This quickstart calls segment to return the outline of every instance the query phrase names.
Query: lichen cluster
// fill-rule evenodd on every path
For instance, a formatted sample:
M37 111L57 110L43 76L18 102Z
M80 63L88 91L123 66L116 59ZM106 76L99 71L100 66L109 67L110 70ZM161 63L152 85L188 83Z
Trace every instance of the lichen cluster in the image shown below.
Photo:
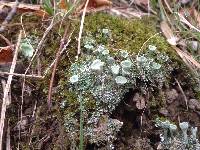
M56 92L53 96L56 102L59 102L64 119L64 124L69 137L72 147L79 145L80 115L80 100L78 95L82 94L84 129L84 136L85 142L88 141L97 145L102 145L112 147L111 143L115 140L117 132L119 131L123 124L121 121L111 118L110 115L116 108L123 98L124 94L131 88L142 90L144 92L150 89L160 88L166 81L166 79L172 69L170 64L174 64L170 60L179 59L174 52L166 42L162 36L158 35L151 38L151 37L157 33L153 19L149 18L128 20L102 13L97 13L86 16L85 21L81 49L82 54L79 59L80 60L75 61L75 57L77 50L77 38L79 25L75 24L75 30L74 35L66 53L62 56L57 70L58 80L58 85L56 88ZM56 44L59 40L54 39L50 41L53 44L45 49L47 61L53 58L51 53L55 53ZM143 46L143 45L150 37L150 40ZM161 103L156 100L156 103ZM103 132L96 132L99 130Z
M69 91L77 95L77 105L81 102L83 103L84 125L84 135L90 142L99 145L102 143L112 145L113 140L115 140L115 136L123 124L120 120L113 119L109 117L121 101L125 93L129 91L130 88L136 89L137 88L148 89L148 87L161 87L166 81L166 76L170 73L171 69L169 65L170 60L166 53L162 53L158 51L156 46L150 45L146 51L135 55L130 53L126 50L118 49L112 49L101 43L99 43L89 34L84 38L83 53L80 59L71 64L69 71ZM78 125L78 118L76 118L76 113L70 116L68 113L65 121L66 131L73 136L79 130ZM112 38L112 31L103 28L101 34L105 39ZM90 98L93 98L94 106L93 110L87 108L87 104ZM102 118L107 118L106 121L101 122ZM63 102L61 107L65 108L65 104ZM101 130L104 132L96 132ZM79 95L81 95L81 101Z
M163 121L158 118L156 120L156 126L162 128L163 132L160 136L161 137L161 141L159 147L160 147L159 149L179 150L200 150L200 145L199 141L197 137L197 127L190 127L188 122L183 122L179 123L179 128L180 126L181 131L179 131L177 125L176 125L172 123L168 120Z

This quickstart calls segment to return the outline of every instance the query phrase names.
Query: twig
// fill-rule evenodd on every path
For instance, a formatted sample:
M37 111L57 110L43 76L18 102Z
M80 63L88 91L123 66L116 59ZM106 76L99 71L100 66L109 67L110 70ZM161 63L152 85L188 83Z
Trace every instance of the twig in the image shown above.
M46 37L53 27L54 23L54 18L53 18L50 24L44 33L42 38L38 44L38 45L35 51L33 56L32 57L28 66L25 72L26 75L28 71L29 70L31 65L32 65L32 63L38 52L41 48ZM22 21L22 17L21 20L21 22L23 25ZM23 26L22 24L22 28L25 28Z
M26 78L24 77L29 78L31 78L44 79L51 68L54 66L56 59L54 60L53 61L49 66L50 67L46 67L48 68L44 71L44 74L40 76L41 75L29 74L21 74L17 73L3 72L0 71L0 75L11 75ZM70 34L70 35L67 42L64 46L60 53L60 55L64 53L62 52L64 52L66 48L69 44L71 41L71 37L74 31L74 29Z
M22 77L34 78L43 79L44 77L45 76L41 76L32 74L33 75L29 74L28 75L26 74L20 74L16 73L4 72L0 72L0 75L11 75L15 76Z
M1 34L0 33L0 38L2 38L6 43L8 45L12 48L12 44L6 37Z
M37 105L38 101L36 99L35 104L33 110L32 116L30 117L35 118L36 121L36 117ZM33 134L33 128L31 126L29 129L30 136L29 143L29 147L31 144L31 138Z
M184 98L186 105L188 111L188 100L179 82L175 77L175 80Z
M57 66L59 61L60 56L60 52L64 49L62 48L65 48L65 41L67 36L68 28L69 30L69 25L68 25L65 30L65 32L63 36L63 37L60 42L60 46L56 54L56 57L55 62L53 68L52 74L49 86L48 96L48 100L47 101L49 109L50 109L52 105L51 101L52 91L54 79L56 71Z
M1 111L0 127L0 150L2 150L2 141L3 135L4 123L6 110L7 104L6 100L7 100L9 89L10 91L10 87L12 80L13 75L9 75L8 78L6 86L4 93L2 106ZM17 57L20 43L22 35L22 31L20 31L18 38L18 39L16 47L14 54L13 60L12 63L10 70L10 73L13 73L15 68Z
M6 80L5 79L1 79L2 86L3 90L3 92L5 92L6 84ZM7 106L10 105L11 101L11 97L10 92L8 96L7 97L7 101L6 99L7 105ZM9 91L10 91L10 90L9 89Z
M10 141L10 131L9 120L8 122L7 132L6 139L6 150L11 150Z
M0 32L3 32L5 29L5 25L8 24L8 23L12 18L16 12L17 8L17 7L19 4L18 0L16 0L15 3L15 4L12 8L12 9L7 16L3 22L0 28Z
M87 0L84 8L81 20L80 31L79 30L78 44L77 59L80 54L81 50L81 39L83 30L84 22L86 11L87 5L88 7L89 0Z

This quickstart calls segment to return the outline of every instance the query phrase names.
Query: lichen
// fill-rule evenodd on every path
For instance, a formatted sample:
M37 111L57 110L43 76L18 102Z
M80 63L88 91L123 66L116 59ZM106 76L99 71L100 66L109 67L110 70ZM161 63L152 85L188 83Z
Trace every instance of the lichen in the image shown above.
M145 17L141 19L133 19L129 20L109 15L105 13L96 13L86 16L84 24L81 49L82 55L77 64L84 61L84 55L90 53L92 49L96 49L96 53L103 52L102 55L108 55L108 49L111 56L109 59L111 65L116 57L115 53L118 51L123 59L123 60L127 60L128 55L132 55L135 59L139 52L138 59L141 63L146 57L146 53L149 45L153 45L157 47L156 51L169 57L172 61L170 64L172 68L177 68L180 66L184 66L179 58L163 37L159 34L156 28L156 19L151 17ZM78 136L80 113L79 103L77 93L73 91L69 91L69 80L71 76L69 69L71 64L75 62L75 57L77 53L77 40L79 29L79 22L74 21L71 28L74 32L70 44L62 55L60 59L56 74L55 82L56 88L56 93L53 93L53 102L56 102L60 106L62 114L66 124L65 125L73 135L73 140L77 145ZM47 37L40 54L42 61L42 70L49 66L51 62L55 59L56 52L59 47L61 37L57 30L64 32L63 27L59 30L56 25ZM100 114L95 113L91 115L91 113L89 115L85 112L95 112L97 108L95 96L87 93L85 96L84 103L84 119L90 118L94 118ZM41 38L45 28L39 27L36 29L26 26L27 34L33 34ZM43 91L47 94L50 74L48 74L43 82L37 83ZM156 54L151 58L155 60L151 67L158 70L161 68L159 60ZM152 107L158 107L165 104L159 98L155 97L152 101ZM128 76L129 68L125 67L121 76ZM112 75L118 74L120 73L115 65L114 70ZM141 83L137 84L137 88L144 85L141 79ZM122 63L127 67L130 63ZM101 66L96 70L101 72ZM91 131L97 128L98 130L98 126L95 128L91 128ZM146 71L153 77L151 72ZM107 121L109 120L114 121L108 117ZM43 27L48 27L45 23ZM108 123L105 120L104 125ZM117 101L118 104L121 101ZM97 139L98 137L93 135ZM28 21L31 21L27 18Z
M188 122L183 122L179 123L179 128L180 126L181 131L178 131L178 127L174 124L172 123L168 120L160 120L158 117L156 120L156 126L161 128L162 130L162 134L160 134L161 141L160 142L159 149L164 149L175 150L173 149L180 150L184 149L187 150L199 150L200 148L199 139L198 141L197 134L197 127L191 127ZM188 130L190 130L190 134L187 133L189 133Z
M68 75L68 82L65 81L67 88L77 96L76 101L78 103L83 103L84 115L84 131L85 137L91 142L95 142L98 146L103 140L104 146L112 145L112 143L115 138L116 133L121 127L123 123L119 121L111 122L114 121L110 116L121 101L125 93L131 88L135 89L138 88L147 91L149 87L154 88L161 88L166 81L166 78L171 70L171 68L169 64L170 60L166 53L159 52L156 46L150 45L145 51L135 55L126 50L116 49L113 52L113 48L98 42L93 36L93 39L90 32L83 37L83 52L81 58L70 65ZM65 114L65 124L66 130L72 138L76 137L79 130L78 123L80 119L76 117L77 112L80 115L78 111ZM98 141L96 129L102 126L105 126L105 132L100 139L102 141ZM85 102L92 100L88 96L90 96L95 101L93 110L89 110ZM99 37L102 35L106 39L112 38L112 30L105 33L110 35L108 37L100 32L94 36ZM100 120L103 116L108 116L109 122L101 126ZM64 99L64 102L68 103L67 111L72 108L76 111L79 110L70 105L69 99ZM83 96L83 99L80 100L78 95ZM118 66L117 69L113 70L113 66ZM106 126L109 126L112 125L113 130ZM106 138L106 136L113 137L110 139ZM103 30L105 29L99 29L99 31ZM93 139L97 139L97 141Z
M148 58L145 53L149 45L154 45L157 47L156 52L164 56L169 55L171 60L175 59L178 60L178 58L174 51L170 47L162 36L159 35L159 34L153 37L157 32L155 27L155 23L153 23L152 18L145 18L141 20L138 19L128 20L120 18L103 13L96 13L98 14L93 14L86 17L84 26L81 49L82 51L82 56L76 64L77 65L85 61L98 62L91 58L87 58L83 55L87 55L94 50L94 55L100 52L102 56L106 56L108 61L112 64L115 62L115 58L121 56L125 62L130 62L127 58L129 54L136 58L139 51L141 55L138 55L138 59L143 58ZM70 137L75 139L74 140L77 144L78 136L80 114L79 103L77 93L69 92L69 83L66 79L69 81L70 77L76 74L68 74L67 71L71 63L65 60L69 60L69 58L64 56L61 61L63 63L59 65L58 74L60 78L58 85L58 92L54 96L63 108L63 113L65 120L65 126ZM97 128L98 128L97 124L102 115L109 115L104 113L97 113L101 110L96 103L99 95L92 95L91 93L87 93L84 100L84 118L85 122L84 124L88 129L84 131L92 136L96 137L93 132L89 133L89 128L91 132ZM79 27L78 23L75 27L75 37L72 38L72 42L68 49L68 51L70 54L70 59L73 63L75 61L75 57L77 50L77 43L76 39L78 35ZM156 60L151 66L156 70L156 68L160 70L160 58L155 58L159 55L153 54L151 57ZM100 67L105 65L98 61L100 63L94 63L97 72L102 72L102 68ZM96 120L96 125L92 124L87 124L88 117L94 123L95 118L100 118ZM121 91L120 99L116 98L114 99L119 99L112 109L113 110L117 105L122 97L125 90L123 90L124 92ZM124 67L124 72L122 76L129 74L129 68ZM140 49L143 45L150 37L151 39L144 46L140 52ZM147 70L146 74L147 73L150 73L148 77L156 77ZM121 63L126 66L130 63ZM91 85L84 82L84 85ZM149 82L151 80L150 78L146 80ZM141 84L136 86L146 86ZM94 143L99 144L99 140ZM142 67L145 68L146 64ZM105 62L105 59L101 60ZM120 62L118 65L121 66ZM117 92L115 90L115 95ZM117 50L118 54L116 55ZM97 65L99 64L102 66Z

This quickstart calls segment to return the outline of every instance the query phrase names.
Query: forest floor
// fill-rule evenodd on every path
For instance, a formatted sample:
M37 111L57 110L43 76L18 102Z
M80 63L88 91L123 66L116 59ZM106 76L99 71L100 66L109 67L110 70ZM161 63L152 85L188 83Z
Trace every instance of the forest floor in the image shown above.
M178 0L173 2L157 0L137 0L133 1L119 0L110 1L106 0L68 1L62 0L54 6L54 1L47 0L39 2L34 0L22 2L0 2L0 78L1 82L0 89L0 106L1 110L0 131L0 149L12 150L19 149L26 150L30 149L63 150L68 149L107 150L111 149L122 150L142 150L167 149L162 143L163 128L156 126L156 119L166 120L182 129L180 123L185 122L189 123L188 137L193 134L193 127L200 128L200 84L199 80L200 58L200 4L198 0ZM80 65L90 60L104 59L104 56L100 57L95 54L90 55L87 51L92 45L87 41L89 37L93 37L97 45L104 45L110 52L109 56L113 56L115 63L122 61L117 54L124 49L129 53L126 57L137 60L143 56L147 57L149 44L157 47L157 53L148 59L162 65L162 70L147 72L146 79L140 71L136 76L135 84L122 85L120 88L117 84L106 89L117 95L114 103L106 102L105 92L101 95L103 100L98 103L99 95L95 95L95 91L98 80L86 79L82 83L73 85L74 81L70 77L73 73L73 65ZM171 142L172 146L167 145L169 149L189 149L189 144L182 148ZM88 123L92 116L99 114L95 125ZM109 75L105 88L115 80L110 79L115 75ZM161 55L169 57L169 61L162 61L157 57ZM97 73L95 77L102 79L102 74L107 77L106 73ZM79 95L75 92L82 88L84 92ZM83 93L85 100L82 105L80 97ZM79 75L87 77L87 70ZM169 126L167 134L173 136ZM120 101L116 100L120 90ZM85 134L91 127L92 133ZM110 105L114 106L112 110L107 108ZM194 150L199 150L200 147L193 147ZM133 78L127 73L126 78ZM87 85L90 92L85 91ZM200 134L197 130L197 140ZM107 125L112 122L112 127ZM178 132L177 137L182 136ZM159 76L163 77L161 82ZM106 37L103 35L106 30Z

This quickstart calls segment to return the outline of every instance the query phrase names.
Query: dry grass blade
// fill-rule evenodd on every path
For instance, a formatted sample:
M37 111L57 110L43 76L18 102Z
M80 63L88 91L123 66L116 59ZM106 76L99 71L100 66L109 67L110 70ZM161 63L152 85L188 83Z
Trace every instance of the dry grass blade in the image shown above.
M174 36L173 32L169 26L166 21L162 21L160 25L161 27L161 29L165 37L166 37L169 44L172 45L173 48L178 54L189 68L192 70L196 68L200 69L200 65L192 56L181 50L177 47L174 45L177 45L177 39L179 39L175 36Z
M174 46L173 47L182 59L188 66L194 68L192 69L196 68L200 69L200 63L196 61L193 57L185 52Z
M196 20L199 27L200 27L200 13L195 9L193 9L193 14Z
M87 0L85 4L85 5L82 16L81 21L80 29L78 39L78 46L77 57L77 59L80 54L81 52L81 39L84 25L84 21L87 8L88 4L89 4L89 0Z
M177 83L180 90L184 98L184 102L185 100L187 111L188 109L188 100L179 82L175 77L176 84Z
M6 86L6 80L2 79L1 79L2 89L3 87L3 92L5 92ZM11 94L9 93L8 97L7 95L7 101L6 99L7 105L10 105L11 101ZM10 92L10 90L8 91Z
M178 37L174 36L173 32L166 21L162 21L160 24L161 29L164 35L167 39L168 43L171 45L176 45L177 43L176 44L177 40L177 38Z
M2 144L3 140L2 142L4 127L4 123L6 110L7 104L6 100L7 100L9 89L10 91L10 87L12 80L13 75L9 75L8 78L4 93L2 106L1 111L0 127L0 150L2 150ZM21 39L22 35L22 31L20 31L20 33L18 37L18 40L15 51L12 63L10 70L10 73L14 73L14 71L16 63L18 52Z
M190 23L190 22L185 19L184 16L179 13L177 13L181 22L182 22L188 26L192 29L197 30L195 31L200 32L200 30L191 24Z
M10 139L10 130L9 121L8 123L7 131L6 144L6 150L11 150Z
M132 8L126 8L114 7L110 9L109 10L109 11L112 15L113 13L118 16L122 16L126 18L134 18L132 17L142 18L142 16L147 16L148 14L149 13L140 12L142 11L137 11Z

